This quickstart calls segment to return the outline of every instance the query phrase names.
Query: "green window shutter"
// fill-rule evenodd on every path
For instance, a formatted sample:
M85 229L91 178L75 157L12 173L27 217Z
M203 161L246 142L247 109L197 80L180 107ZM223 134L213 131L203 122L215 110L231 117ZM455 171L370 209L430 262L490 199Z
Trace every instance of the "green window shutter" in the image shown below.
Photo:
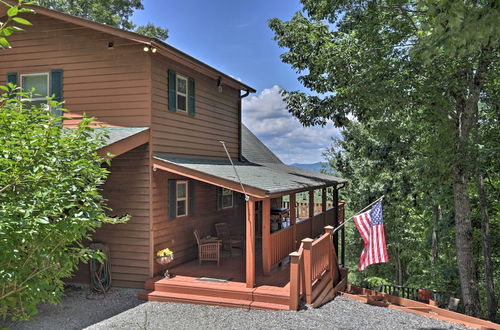
M7 73L6 81L7 85L9 83L11 83L17 86L18 84L18 74L16 73L10 72L12 73Z
M168 181L168 219L173 221L176 217L176 180L171 179L169 180Z
M60 102L62 101L63 81L63 70L61 69L55 69L50 71L50 90L49 94L50 96L54 96L53 100ZM52 113L53 111L57 116L61 116L62 112L60 107L56 108L58 109L51 109Z
M189 180L188 183L188 215L191 216L195 215L195 181L193 180Z
M194 117L195 113L195 82L193 78L189 78L188 81L188 113L189 115Z
M218 210L222 209L222 188L220 187L216 187L217 193L217 208Z
M175 112L176 110L176 72L172 70L168 70L168 107L169 111L171 111Z

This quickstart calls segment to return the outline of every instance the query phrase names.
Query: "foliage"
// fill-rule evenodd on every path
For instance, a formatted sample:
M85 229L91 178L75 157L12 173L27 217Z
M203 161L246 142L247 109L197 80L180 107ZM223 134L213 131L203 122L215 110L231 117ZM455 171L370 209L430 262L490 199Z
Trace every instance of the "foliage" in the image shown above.
M154 25L150 23L144 26L137 27L130 19L135 10L142 10L144 7L141 0L95 0L91 1L83 0L74 0L70 1L64 0L36 0L37 3L42 6L97 22L136 32L146 36L163 40L168 39L168 30Z
M62 118L54 115L43 106L39 107L31 106L28 101L30 95L19 91L10 83L9 87L1 86L3 93L0 98L0 248L0 314L4 318L25 319L36 313L36 304L46 301L54 303L61 297L63 290L63 278L70 277L78 264L99 256L83 246L83 242L94 231L104 223L114 223L126 220L109 218L105 214L105 200L101 197L100 188L109 173L96 151L105 141L105 135L94 131L89 125L91 118L84 118L76 129L61 129ZM60 103L50 100L50 108L61 107Z
M390 251L403 263L397 267L408 273L392 277L416 283L430 282L434 279L447 279L458 271L465 310L470 314L479 315L479 298L475 266L481 258L477 244L474 189L468 184L475 168L490 174L499 171L482 160L481 145L489 144L490 150L498 150L498 139L494 140L489 128L498 125L500 8L497 1L460 1L394 0L372 1L342 0L302 0L303 9L287 21L272 18L270 25L280 46L288 50L280 57L297 71L299 81L314 93L299 91L285 91L284 95L289 111L305 125L323 124L330 120L343 129L346 143L333 151L335 169L351 182L354 191L349 191L355 209L383 192L388 196L385 210L391 219L399 219L392 233L389 226L388 230L393 242ZM445 241L447 247L439 252L444 265L436 269L429 267L429 233L433 205L443 206L443 218L439 225L441 232L440 249ZM478 130L481 139L488 130L490 135L480 143L473 141L473 130ZM493 201L499 191L496 185L489 197ZM454 234L456 246L448 246ZM456 260L457 267L450 267L450 260ZM391 267L386 265L377 268L389 271ZM443 276L433 276L443 270Z
M34 11L30 9L23 7L26 1L20 0L18 1L17 5L12 5L0 0L0 6L5 6L8 8L6 12L6 19L4 22L0 22L0 49L11 48L10 44L7 39L11 35L16 32L24 30L17 25L31 25L31 23L27 20L18 16L19 14L26 13L33 13Z

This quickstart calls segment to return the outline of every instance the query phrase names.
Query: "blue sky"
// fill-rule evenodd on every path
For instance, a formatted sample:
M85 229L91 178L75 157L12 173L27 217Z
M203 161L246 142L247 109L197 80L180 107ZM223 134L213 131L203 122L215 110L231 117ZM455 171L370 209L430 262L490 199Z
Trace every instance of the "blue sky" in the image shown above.
M279 93L281 88L289 90L302 89L295 72L287 65L281 62L279 57L283 50L279 48L274 40L272 31L268 28L267 21L274 17L288 19L301 8L298 0L245 1L229 0L211 0L207 1L191 0L178 1L170 0L143 0L144 10L136 12L132 19L138 25L145 24L150 22L169 29L169 37L166 42L179 49L255 88L257 92L243 100L243 122L274 152L286 163L310 163L323 160L322 152L330 145L330 136L338 135L338 131L330 124L325 127L303 128L298 121L287 112Z

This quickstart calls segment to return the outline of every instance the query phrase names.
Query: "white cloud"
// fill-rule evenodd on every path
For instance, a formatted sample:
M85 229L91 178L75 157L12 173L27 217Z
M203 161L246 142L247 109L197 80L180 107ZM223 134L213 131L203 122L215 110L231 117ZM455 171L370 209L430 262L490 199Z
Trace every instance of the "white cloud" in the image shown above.
M242 102L243 116L243 123L276 154L286 163L312 163L324 160L322 154L331 144L331 137L337 137L340 135L339 130L329 123L323 127L319 126L309 127L303 127L298 120L289 113L286 109L286 105L280 93L281 88L276 85L270 88L264 89L259 95L246 97Z

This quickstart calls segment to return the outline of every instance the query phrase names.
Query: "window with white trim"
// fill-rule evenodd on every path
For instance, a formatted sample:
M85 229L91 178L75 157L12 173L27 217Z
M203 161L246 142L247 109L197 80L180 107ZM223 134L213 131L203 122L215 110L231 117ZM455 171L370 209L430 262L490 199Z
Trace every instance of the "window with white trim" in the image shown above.
M233 207L233 191L229 189L223 188L222 187L222 191L221 196L222 200L221 202L222 208L228 208Z
M188 87L188 79L178 74L176 76L176 97L177 111L187 112Z
M26 92L30 92L35 89L29 101L32 105L39 106L43 104L48 104L47 97L49 94L49 73L38 73L34 74L20 74L21 88Z
M177 217L185 216L187 215L188 205L188 186L187 181L177 181L176 184L176 213Z

